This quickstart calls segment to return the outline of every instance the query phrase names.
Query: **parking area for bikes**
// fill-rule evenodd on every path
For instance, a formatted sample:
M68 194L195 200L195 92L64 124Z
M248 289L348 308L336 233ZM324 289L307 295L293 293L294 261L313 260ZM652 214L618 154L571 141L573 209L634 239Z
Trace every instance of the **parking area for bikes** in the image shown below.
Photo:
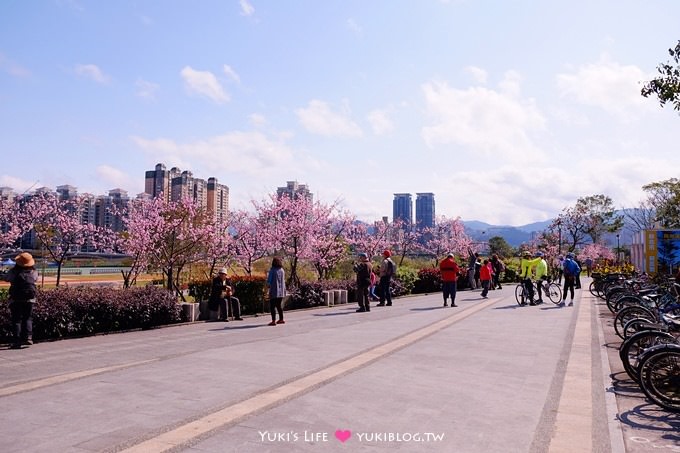
M655 451L680 452L680 414L667 411L652 403L646 398L638 385L628 376L623 367L619 354L619 347L623 340L615 334L614 323L614 316L608 309L604 300L592 296L588 296L598 308L599 320L603 336L603 347L606 352L611 370L611 385L606 391L615 394L617 403L616 416L621 428L627 452L633 453Z
M487 301L476 291L459 291L456 308L442 307L441 293L396 299L393 307L374 307L370 313L356 313L354 304L285 313L287 324L269 328L267 317L248 318L240 323L198 323L167 328L37 344L21 351L0 350L0 450L4 452L45 451L165 451L226 452L354 451L559 452L564 451L641 452L653 447L675 452L677 443L668 427L677 426L677 418L659 413L639 396L612 386L609 365L618 377L612 338L599 302L585 291L577 293L575 308L547 305L518 307L512 284L490 293Z

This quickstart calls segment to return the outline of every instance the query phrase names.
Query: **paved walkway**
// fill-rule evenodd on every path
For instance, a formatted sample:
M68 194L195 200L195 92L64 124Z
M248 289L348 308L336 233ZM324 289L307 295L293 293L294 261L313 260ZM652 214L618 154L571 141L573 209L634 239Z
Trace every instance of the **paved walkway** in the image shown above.
M458 292L458 308L443 308L440 294L400 298L393 307L376 307L369 313L354 313L354 304L286 313L287 324L269 328L267 317L247 318L244 322L200 323L153 330L37 344L21 351L0 349L0 452L184 451L189 452L393 452L639 452L643 443L630 440L616 417L619 410L612 386L605 336L606 319L589 295L578 293L574 308L552 306L518 307L514 300L514 284L483 300L477 292ZM650 434L649 441L676 452L668 439Z

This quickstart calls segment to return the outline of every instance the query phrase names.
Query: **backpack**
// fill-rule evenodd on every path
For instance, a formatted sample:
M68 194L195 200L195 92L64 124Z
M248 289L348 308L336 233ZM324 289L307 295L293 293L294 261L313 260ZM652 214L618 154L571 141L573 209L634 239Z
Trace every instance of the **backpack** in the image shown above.
M397 271L397 267L395 263L390 259L387 259L388 266L387 267L387 275L391 277L395 275Z
M28 300L35 299L37 291L34 277L31 271L19 271L13 278L9 292L10 296L14 299L23 301Z

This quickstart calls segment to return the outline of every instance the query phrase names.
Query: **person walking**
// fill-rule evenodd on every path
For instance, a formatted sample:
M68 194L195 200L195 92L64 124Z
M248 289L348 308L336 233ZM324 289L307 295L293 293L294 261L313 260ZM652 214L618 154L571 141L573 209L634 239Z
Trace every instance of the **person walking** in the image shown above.
M576 285L576 277L580 274L581 270L580 267L574 259L574 254L570 252L566 256L566 258L563 263L564 284L563 293L563 299L559 306L564 306L567 298L567 291L570 290L570 299L569 306L573 306L575 283Z
M371 284L371 277L372 269L366 253L359 253L359 262L355 263L353 269L356 274L357 294L357 299L359 307L356 311L359 312L370 312L369 288Z
M457 280L460 269L456 262L452 253L449 253L445 259L440 262L440 269L444 302L443 306L447 308L447 299L451 297L451 307L457 307L455 302L457 289Z
M33 304L36 302L38 274L35 268L35 261L30 253L24 252L15 257L15 266L2 276L2 280L10 282L9 293L9 301L10 314L13 330L13 338L10 349L21 349L22 344L33 345L33 339L32 318Z
M535 267L535 273L537 292L538 298L536 304L543 304L542 296L542 292L544 281L549 279L548 269L548 265L546 261L543 257L545 255L540 251L535 254L538 261Z
M492 277L492 271L489 260L485 259L480 267L479 277L481 284L482 289L481 296L483 298L488 298L488 294Z
M282 262L279 257L273 257L271 268L269 271L267 279L267 284L269 288L269 294L270 310L272 321L267 325L274 326L277 324L285 324L283 313L282 301L286 294L285 279L285 274ZM276 315L277 311L280 319L276 322Z
M383 252L383 260L381 264L380 271L379 289L380 291L380 302L375 306L392 306L392 301L390 291L390 281L395 272L396 267L395 263L391 259L391 253L388 249Z
M475 275L475 267L479 253L473 253L472 249L468 249L467 273L467 277L469 286L473 290L477 288L476 284Z
M376 290L378 279L374 271L373 272L373 267L371 264L369 295L372 301L379 301L379 298L375 292Z
M501 273L505 271L505 266L503 262L498 258L497 254L493 254L491 260L494 272L493 278L493 282L492 289L503 289L500 281Z

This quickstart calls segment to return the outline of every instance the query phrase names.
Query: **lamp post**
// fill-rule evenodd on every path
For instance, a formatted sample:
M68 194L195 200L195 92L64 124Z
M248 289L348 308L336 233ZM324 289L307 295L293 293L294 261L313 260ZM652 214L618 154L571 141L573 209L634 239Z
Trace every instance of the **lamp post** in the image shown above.
M618 265L620 258L620 234L617 233L616 235L617 241L616 262Z

